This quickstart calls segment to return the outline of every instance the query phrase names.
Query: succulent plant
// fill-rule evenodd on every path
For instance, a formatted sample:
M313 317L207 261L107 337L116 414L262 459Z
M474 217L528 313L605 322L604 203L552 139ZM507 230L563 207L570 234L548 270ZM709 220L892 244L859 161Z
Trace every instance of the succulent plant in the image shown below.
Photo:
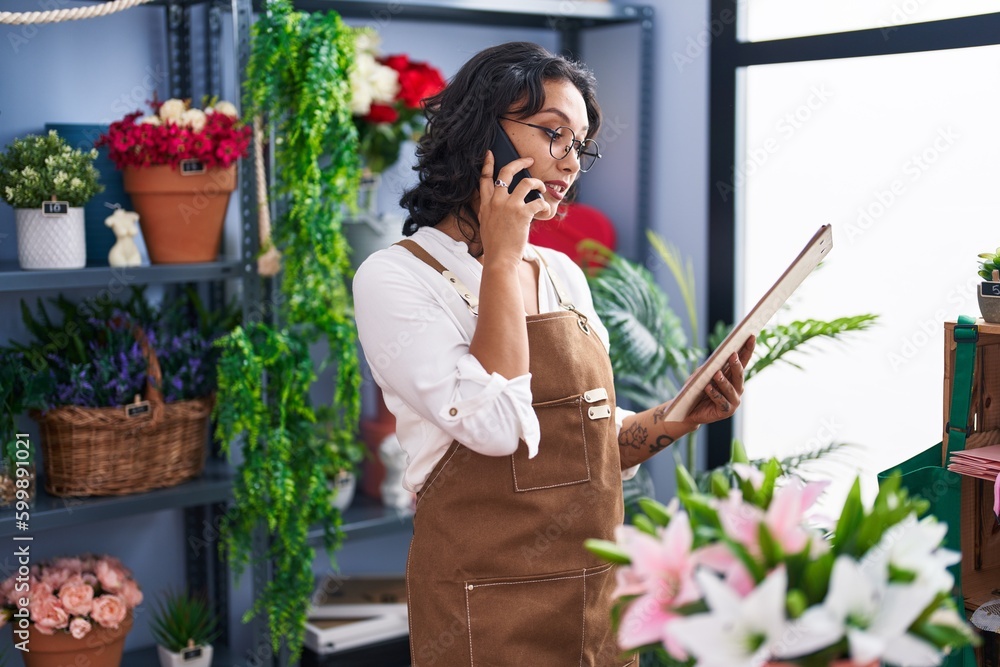
M1000 247L998 247L995 252L980 253L978 256L980 259L980 267L978 274L986 281L993 281L993 270L1000 270Z
M181 593L169 592L157 604L152 622L151 630L154 638L157 643L172 652L179 653L187 648L209 645L218 637L217 621L206 599Z

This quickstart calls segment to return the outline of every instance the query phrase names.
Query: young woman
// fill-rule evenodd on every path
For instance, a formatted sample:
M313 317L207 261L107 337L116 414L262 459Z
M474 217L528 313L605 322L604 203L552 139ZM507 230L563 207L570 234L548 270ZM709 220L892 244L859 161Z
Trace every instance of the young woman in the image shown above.
M404 228L407 239L368 258L358 270L354 284L358 331L372 373L397 421L397 436L408 457L404 483L418 498L407 571L411 653L414 667L492 665L501 667L583 665L604 667L632 664L616 646L609 618L614 571L582 548L586 538L610 539L623 518L622 481L637 465L702 424L732 416L743 392L743 369L753 349L753 339L730 362L730 376L717 375L701 401L683 423L663 420L666 404L639 414L616 408L606 331L596 317L584 274L566 255L527 244L530 221L553 218L581 174L597 166L600 150L594 138L602 121L592 74L582 66L529 43L509 43L483 50L466 63L443 92L427 101L428 130L418 146L419 183L400 200L409 212ZM501 127L520 156L494 173L493 142ZM524 168L531 172L509 193L515 174ZM542 196L526 203L531 190Z

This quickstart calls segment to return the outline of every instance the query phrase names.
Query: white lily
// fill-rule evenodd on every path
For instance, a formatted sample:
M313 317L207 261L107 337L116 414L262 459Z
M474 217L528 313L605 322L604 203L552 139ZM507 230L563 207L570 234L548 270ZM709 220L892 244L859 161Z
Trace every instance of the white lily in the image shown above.
M864 567L850 557L840 555L834 563L828 594L822 604L810 608L794 623L787 640L775 653L776 657L785 658L807 655L824 646L830 646L846 635L851 658L861 665L878 659L903 667L934 667L940 664L941 654L933 645L908 634L907 629L934 599L937 589L917 583L904 585L888 584L886 571L866 563Z
M929 517L918 522L916 516L912 514L901 522L887 531L878 544L867 553L863 561L864 567L882 568L890 564L895 568L916 574L914 584L929 587L936 591L950 590L953 585L953 578L947 567L961 561L961 554L947 549L939 548L947 531L947 525Z
M779 567L745 597L741 597L714 574L702 569L695 576L711 612L675 619L666 630L696 658L698 667L759 667L769 658L775 645L780 642L787 628L785 613L785 598L787 590L787 576L783 567Z

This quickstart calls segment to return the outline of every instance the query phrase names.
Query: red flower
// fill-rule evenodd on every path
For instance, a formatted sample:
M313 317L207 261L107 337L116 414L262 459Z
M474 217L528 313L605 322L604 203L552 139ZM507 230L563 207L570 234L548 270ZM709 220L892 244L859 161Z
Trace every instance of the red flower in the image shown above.
M120 170L127 166L141 167L167 165L177 168L182 160L194 158L203 161L207 167L228 167L240 158L248 155L252 129L238 120L221 113L207 113L205 127L199 132L173 123L156 124L135 122L142 116L142 112L134 112L121 120L111 123L108 132L99 138L95 146L106 146L110 158ZM155 101L151 106L155 112L161 104Z
M398 111L392 106L381 104L372 104L370 108L369 114L364 117L364 120L371 123L393 123L397 121L399 117Z
M390 67L398 72L403 72L410 66L410 62L408 56L404 54L395 54L397 55L392 55L379 59L382 64Z
M397 98L410 108L419 108L423 100L440 92L445 86L444 78L438 70L424 63L413 62L407 70L399 72L400 91Z

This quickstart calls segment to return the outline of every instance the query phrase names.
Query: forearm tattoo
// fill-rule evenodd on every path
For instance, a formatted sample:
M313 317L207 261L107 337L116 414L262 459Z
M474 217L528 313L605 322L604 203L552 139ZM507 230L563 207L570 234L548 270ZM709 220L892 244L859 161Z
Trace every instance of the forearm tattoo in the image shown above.
M648 430L636 422L620 432L619 439L619 446L626 446L635 449L641 448L646 442L648 434Z
M657 437L654 445L649 448L652 453L657 453L668 447L675 442L675 438L665 434Z
M653 413L653 423L655 424L664 419L668 408L668 404L663 404L656 408Z

